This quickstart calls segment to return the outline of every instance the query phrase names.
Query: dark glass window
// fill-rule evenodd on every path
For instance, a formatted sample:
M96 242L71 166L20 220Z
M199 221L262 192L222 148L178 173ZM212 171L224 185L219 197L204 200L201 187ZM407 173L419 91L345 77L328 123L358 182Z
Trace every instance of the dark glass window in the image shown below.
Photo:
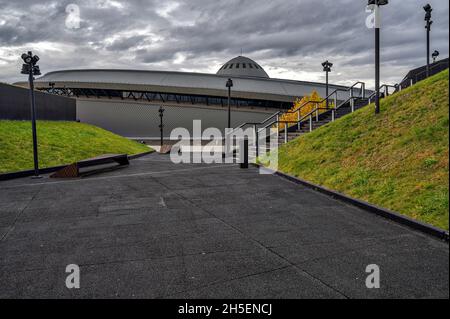
M256 63L255 65L255 68L258 69L259 69L259 67Z
M246 64L244 62L243 64L243 68L246 68Z
M233 68L233 64L230 64L229 67L229 69L232 69Z
M249 67L252 68L253 68L253 66L250 62Z
M240 64L238 62L236 65L236 68L239 68L240 66Z

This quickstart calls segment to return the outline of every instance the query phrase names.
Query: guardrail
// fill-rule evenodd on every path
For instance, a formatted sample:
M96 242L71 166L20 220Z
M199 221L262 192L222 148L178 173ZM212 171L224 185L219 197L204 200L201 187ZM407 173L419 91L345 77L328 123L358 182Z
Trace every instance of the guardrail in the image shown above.
M358 81L347 89L336 89L325 98L320 101L308 101L301 105L294 111L277 112L262 122L256 123L245 123L234 129L229 134L234 133L237 129L242 128L248 125L252 125L253 127L257 153L258 157L258 149L259 137L262 131L275 126L279 132L282 124L284 127L284 139L286 143L288 142L289 126L291 124L298 125L298 130L301 131L303 123L308 123L309 127L309 132L313 130L314 117L317 123L321 117L319 116L331 112L332 118L332 122L334 122L336 118L336 112L344 106L350 104L351 112L355 112L355 100L367 100L367 104L372 103L373 98L377 95L374 91L370 96L366 97L366 83ZM386 97L400 91L401 89L399 85L391 85L385 84L379 87L383 97ZM349 92L349 97L347 100L343 101L338 104L338 92ZM280 117L287 114L297 114L297 120L280 120ZM314 105L315 107L305 115L301 116L301 111L308 105ZM320 105L330 100L332 97L334 102L334 103L332 108L325 108ZM354 90L359 86L359 93L355 97ZM275 118L272 122L271 120Z

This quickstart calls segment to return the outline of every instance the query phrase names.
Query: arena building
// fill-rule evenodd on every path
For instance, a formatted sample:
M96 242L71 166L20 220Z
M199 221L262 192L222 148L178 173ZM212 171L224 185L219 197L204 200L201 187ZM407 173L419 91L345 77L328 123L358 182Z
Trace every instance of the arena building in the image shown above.
M260 122L277 111L291 108L295 99L310 94L314 89L324 98L326 90L324 83L274 79L270 78L262 66L247 57L239 56L225 63L216 74L158 71L132 70L66 70L51 72L37 79L35 83L36 88L50 93L73 97L77 99L77 117L80 121L96 125L127 137L139 139L153 139L159 137L159 107L164 106L164 135L168 138L172 129L177 127L192 128L192 120L202 120L203 128L213 127L224 129L227 125L227 114L228 92L226 81L231 78L233 82L231 105L232 109L232 126L235 127L244 122ZM330 92L336 89L347 89L346 87L330 84ZM348 93L341 92L342 100L346 100ZM17 83L24 86L28 83Z

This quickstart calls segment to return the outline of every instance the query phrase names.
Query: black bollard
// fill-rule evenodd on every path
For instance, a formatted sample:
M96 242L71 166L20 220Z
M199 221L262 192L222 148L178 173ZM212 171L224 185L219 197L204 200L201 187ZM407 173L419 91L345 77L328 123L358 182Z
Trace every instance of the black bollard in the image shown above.
M243 142L243 150L240 150L240 162L241 160L240 168L243 169L248 169L249 165L248 164L249 162L248 157L249 141L246 137Z

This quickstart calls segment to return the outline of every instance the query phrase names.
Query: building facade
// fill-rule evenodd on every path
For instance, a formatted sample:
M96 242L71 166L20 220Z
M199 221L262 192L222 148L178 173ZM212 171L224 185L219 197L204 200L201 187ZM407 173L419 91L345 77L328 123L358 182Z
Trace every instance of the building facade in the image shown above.
M290 109L295 99L310 94L314 89L325 98L326 85L321 83L275 79L271 79L259 64L248 58L240 56L225 63L215 74L157 71L127 70L66 70L47 73L36 81L35 88L51 93L77 98L77 117L80 121L96 125L127 137L147 139L157 138L159 134L159 107L164 106L164 135L168 137L173 128L180 127L191 129L193 120L202 120L202 128L215 127L223 130L227 125L228 90L225 83L231 78L234 84L231 92L232 126L234 127L245 122L258 122L262 121L277 111ZM339 89L339 99L346 100L349 93L344 91L349 88L330 84L329 92ZM26 86L28 83L18 83Z

